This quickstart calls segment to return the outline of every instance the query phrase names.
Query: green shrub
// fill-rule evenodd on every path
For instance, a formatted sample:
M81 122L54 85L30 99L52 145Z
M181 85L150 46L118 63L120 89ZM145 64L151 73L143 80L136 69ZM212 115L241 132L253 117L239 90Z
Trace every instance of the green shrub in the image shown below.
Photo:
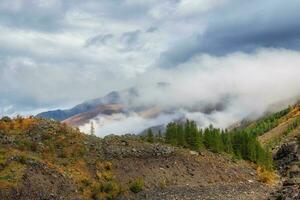
M108 182L104 182L100 187L100 189L101 193L106 197L101 198L101 199L105 198L103 199L115 199L121 192L120 186L115 182L113 181L106 181Z
M143 185L144 187L144 183L143 179L139 178L130 183L130 189L133 193L137 193L141 191L142 191Z
M118 184L113 181L108 181L104 183L103 183L101 187L101 191L107 193L116 193L114 192L118 193L119 192L119 188Z

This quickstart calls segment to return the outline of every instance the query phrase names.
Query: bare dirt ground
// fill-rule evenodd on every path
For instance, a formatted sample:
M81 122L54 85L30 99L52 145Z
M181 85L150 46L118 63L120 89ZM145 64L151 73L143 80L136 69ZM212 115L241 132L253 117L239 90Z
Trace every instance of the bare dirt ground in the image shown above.
M253 183L248 183L226 184L214 184L207 186L197 186L193 187L189 186L181 186L171 187L164 189L160 189L158 188L151 190L144 191L134 196L129 196L120 198L120 200L126 200L124 199L133 200L143 199L146 200L163 200L161 199L168 200L261 200L268 199L268 196L270 189L264 185L255 182Z
M164 157L142 158L124 158L112 160L117 180L126 185L128 181L140 178L144 181L145 185L142 192L137 194L127 193L118 198L122 200L129 199L145 199L154 200L158 199L173 200L185 200L210 199L223 200L228 199L255 200L268 199L268 195L272 190L272 188L258 181L258 177L253 165L243 161L234 162L229 156L215 154L208 151L203 151L199 154L185 150L180 150L173 154Z

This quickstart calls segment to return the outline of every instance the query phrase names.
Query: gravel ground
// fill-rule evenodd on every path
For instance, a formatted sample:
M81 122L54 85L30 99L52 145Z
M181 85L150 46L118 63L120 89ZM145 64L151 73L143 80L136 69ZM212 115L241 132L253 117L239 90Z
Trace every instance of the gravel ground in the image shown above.
M224 184L222 184L207 186L189 187L191 186L177 187L169 187L165 189L160 189L158 188L151 190L141 192L136 195L119 197L119 200L172 200L261 200L268 199L268 196L272 189L256 181L251 183Z

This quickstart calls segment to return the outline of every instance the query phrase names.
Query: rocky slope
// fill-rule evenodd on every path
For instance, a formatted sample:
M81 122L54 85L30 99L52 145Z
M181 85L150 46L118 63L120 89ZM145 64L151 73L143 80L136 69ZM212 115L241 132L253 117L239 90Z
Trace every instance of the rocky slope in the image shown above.
M280 182L279 187L277 191L270 195L269 199L284 200L296 199L300 199L300 142L300 104L290 107L289 112L280 118L277 125L259 137L261 143L272 148L274 156L274 166L280 176Z
M279 172L281 176L281 183L279 188L276 192L271 195L270 199L280 199L284 200L295 199L300 199L300 149L299 142L297 141L290 141L290 142L283 144L276 153L274 157L275 165Z
M19 118L14 120L6 119L0 120L0 199L18 199L31 200L47 199L184 199L266 199L272 188L261 182L254 165L243 161L236 161L226 155L215 154L205 150L198 152L173 147L158 143L148 143L135 136L127 135L119 137L115 136L109 136L103 139L83 134L61 123L49 120L30 118L25 119Z

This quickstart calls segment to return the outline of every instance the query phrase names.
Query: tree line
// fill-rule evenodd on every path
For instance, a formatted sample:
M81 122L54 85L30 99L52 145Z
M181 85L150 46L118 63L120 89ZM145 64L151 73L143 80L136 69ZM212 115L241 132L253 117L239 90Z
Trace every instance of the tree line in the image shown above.
M252 134L256 136L260 136L264 133L278 126L279 122L280 119L291 111L292 108L290 107L275 113L271 115L266 116L254 123L245 128L244 131Z
M256 135L244 130L235 130L228 132L227 130L223 130L215 128L211 125L204 129L199 129L195 121L186 120L184 123L180 122L171 122L167 125L164 137L160 136L156 136L155 138L150 128L147 133L147 140L152 143L157 137L160 141L164 141L165 143L186 148L197 151L205 148L217 153L221 153L224 152L232 155L236 158L241 159L248 160L263 166L268 169L271 169L272 165L272 158L271 154L268 150L263 148L258 141Z

